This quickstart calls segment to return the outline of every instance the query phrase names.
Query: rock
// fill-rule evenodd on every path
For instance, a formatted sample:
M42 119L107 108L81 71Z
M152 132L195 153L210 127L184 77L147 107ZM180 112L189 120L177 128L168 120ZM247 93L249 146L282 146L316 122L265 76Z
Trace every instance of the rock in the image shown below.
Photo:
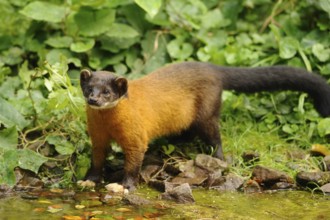
M209 188L213 186L219 186L219 185L224 183L225 181L225 177L223 176L221 171L218 172L212 173L211 172L208 176L208 178L205 184L205 186Z
M329 155L325 157L324 156L323 160L325 168L325 171L330 171L330 155Z
M121 202L123 198L123 194L119 196L120 195L116 195L112 193L107 193L105 194L101 194L100 201L105 204L110 205L116 205L120 203L121 203Z
M258 193L262 191L261 187L260 186L257 181L253 180L248 180L244 185L244 187L243 188L245 193Z
M208 155L200 154L198 154L195 159L195 165L210 172L216 172L220 171L222 172L228 169L228 165L226 162Z
M15 168L15 171L16 183L14 187L15 190L19 191L35 189L39 189L43 188L44 184L43 181L41 181L37 175L31 171L22 169L20 168Z
M124 188L124 186L120 184L116 183L112 183L108 184L104 187L106 188L108 192L119 194L128 194L128 190Z
M181 185L166 182L165 185L165 193L161 194L161 197L162 199L173 200L176 202L181 203L194 203L195 201L194 197L193 199L192 191L188 183L180 184Z
M323 193L330 194L330 183L328 183L324 185L319 188L321 189Z
M322 186L328 183L330 183L330 171L326 171L328 172L299 172L296 176L296 180L297 184L303 187L305 187L314 188L318 186Z
M272 169L257 165L253 170L252 175L252 179L256 181L262 186L266 188L271 188L275 183L279 182L292 183L294 182L292 178L287 175L286 173L282 172Z
M123 199L123 200L126 204L138 206L144 205L148 205L151 204L151 201L141 197L137 195L131 194L127 195L125 195Z
M187 183L191 185L201 185L204 181L208 179L208 176L207 171L204 170L198 167L192 167L192 169L188 171L188 170L179 174L179 175L175 177L170 181L173 183L180 184Z
M77 180L77 184L79 187L86 188L94 188L96 184L94 184L96 183L90 180L88 180L82 181L84 180L79 180L78 182Z
M242 156L244 163L249 164L253 164L253 163L258 161L260 160L260 156L259 153L255 152L244 152Z
M271 188L273 190L279 190L290 189L294 187L294 184L293 183L283 182L278 182L274 184Z
M210 188L215 189L221 191L235 191L242 187L244 180L243 178L231 173L226 176L223 176L218 179L220 181L214 181Z

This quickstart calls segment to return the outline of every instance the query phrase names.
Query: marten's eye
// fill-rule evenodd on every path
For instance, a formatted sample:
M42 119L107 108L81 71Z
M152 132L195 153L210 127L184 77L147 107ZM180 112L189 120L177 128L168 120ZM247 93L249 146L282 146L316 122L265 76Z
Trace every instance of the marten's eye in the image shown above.
M89 93L92 93L93 92L93 88L91 87L89 87L88 90Z
M109 89L105 89L103 92L103 93L108 95L109 93L110 95L110 90Z

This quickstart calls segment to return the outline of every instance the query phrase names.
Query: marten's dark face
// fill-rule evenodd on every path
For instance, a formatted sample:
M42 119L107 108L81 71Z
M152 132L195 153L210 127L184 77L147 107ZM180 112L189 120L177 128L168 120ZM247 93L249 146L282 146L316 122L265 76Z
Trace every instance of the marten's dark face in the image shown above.
M100 109L107 109L115 107L122 98L126 97L128 87L126 78L117 77L110 72L102 71L92 72L88 70L82 70L80 77L80 84L85 98L88 105L93 108Z

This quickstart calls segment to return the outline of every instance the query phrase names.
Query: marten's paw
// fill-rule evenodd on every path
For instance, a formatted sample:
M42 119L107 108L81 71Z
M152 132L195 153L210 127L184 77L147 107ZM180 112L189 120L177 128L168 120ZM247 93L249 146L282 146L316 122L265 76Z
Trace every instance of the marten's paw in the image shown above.
M78 186L84 188L94 188L96 184L96 183L90 180L79 180L77 183Z
M125 177L122 183L122 184L124 187L124 188L129 190L130 191L134 191L136 189L136 185L138 181L131 177Z

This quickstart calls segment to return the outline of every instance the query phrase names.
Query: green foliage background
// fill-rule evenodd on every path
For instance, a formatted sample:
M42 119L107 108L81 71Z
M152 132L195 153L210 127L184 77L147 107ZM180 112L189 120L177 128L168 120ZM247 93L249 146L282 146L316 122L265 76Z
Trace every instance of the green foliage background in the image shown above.
M57 179L57 183L64 184L71 182L73 177L82 178L89 166L90 145L85 127L84 104L78 82L79 70L84 67L110 70L130 78L137 78L167 63L194 60L229 66L262 66L280 64L301 67L321 74L328 79L330 72L330 0L322 0L190 0L50 0L44 1L22 0L0 0L0 157L0 183L15 184L14 170L16 166L38 173L45 181ZM307 146L313 142L326 142L325 136L330 133L330 119L320 119L307 96L289 92L268 93L256 94L248 96L228 92L224 94L223 126L230 123L249 123L257 121L254 125L261 132L277 130L284 138L296 142L300 146Z

